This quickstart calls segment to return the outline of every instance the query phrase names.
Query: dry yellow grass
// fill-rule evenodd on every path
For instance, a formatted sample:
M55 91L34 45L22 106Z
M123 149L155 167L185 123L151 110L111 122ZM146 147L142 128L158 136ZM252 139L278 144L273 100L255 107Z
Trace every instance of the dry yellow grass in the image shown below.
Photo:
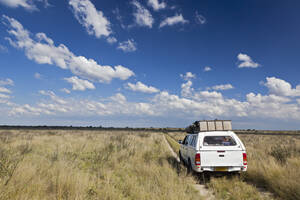
M162 140L162 134L158 133L116 131L112 132L96 131L8 131L0 131L0 199L143 199L199 199L199 195L192 186L195 182L193 178L183 173L184 169L177 165ZM239 179L213 178L208 185L218 199L270 199L271 197L262 196L254 185L265 188L275 194L279 199L294 200L300 199L300 140L299 136L274 136L242 135L240 137L246 145L248 156L248 171ZM174 132L166 139L177 152L179 145L175 142L186 135L181 132Z
M180 147L179 143L172 138L168 135L166 133L165 137L167 141L174 151L175 152L178 154L180 149Z
M300 200L300 136L255 136L249 135L247 136L240 136L246 145L248 154L248 170L245 176L245 180L261 187L263 187L277 195L280 199L293 200Z
M178 140L183 140L186 135L186 133L184 132L168 132L167 135L168 135L176 141L178 142Z
M172 156L163 142L162 134L154 133L112 132L90 131L36 131L0 131L0 199L110 199L158 199L199 199L199 195L192 186L195 180L179 173L178 169L172 165Z
M272 199L272 197L263 195L263 194L258 191L253 185L245 183L238 178L236 177L229 178L227 177L223 177L221 178L212 178L208 184L208 187L212 189L213 190L215 194L217 199L224 200L268 200Z

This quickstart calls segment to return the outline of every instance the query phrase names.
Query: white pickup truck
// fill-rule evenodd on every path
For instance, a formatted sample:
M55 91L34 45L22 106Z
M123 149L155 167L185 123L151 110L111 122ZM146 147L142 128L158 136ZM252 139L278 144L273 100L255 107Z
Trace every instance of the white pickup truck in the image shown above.
M247 170L247 158L246 151L245 147L242 142L234 132L230 131L210 131L208 132L201 132L194 134L188 134L183 141L178 141L181 145L179 153L180 159L182 161L192 170L197 173L206 172L241 172Z

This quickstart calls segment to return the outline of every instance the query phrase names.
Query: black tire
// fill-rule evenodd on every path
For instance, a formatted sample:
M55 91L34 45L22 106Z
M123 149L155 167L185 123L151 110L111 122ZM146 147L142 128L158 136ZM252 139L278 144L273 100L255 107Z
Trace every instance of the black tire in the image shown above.
M207 181L206 182L206 177L205 172L202 172L201 175L201 183L205 185Z
M238 172L234 172L230 173L230 176L228 177L232 178L236 178L241 179L241 174Z
M179 158L180 164L183 164L184 166L184 161L181 155L181 152L179 150Z
M210 173L208 172L201 172L201 176L200 179L201 181L200 182L205 185L207 183L210 181Z
M192 167L192 165L190 159L188 159L187 169L187 173L190 174L193 172Z

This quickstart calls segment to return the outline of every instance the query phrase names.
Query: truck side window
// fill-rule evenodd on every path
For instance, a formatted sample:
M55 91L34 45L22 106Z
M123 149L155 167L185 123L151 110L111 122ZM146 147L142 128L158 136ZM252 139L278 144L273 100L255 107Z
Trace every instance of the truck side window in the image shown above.
M197 136L194 136L194 141L192 145L194 146L192 147L196 147L197 139L198 139Z
M182 144L185 145L186 145L186 143L188 136L186 136L183 141Z
M186 138L184 145L188 145L190 138L189 134Z
M193 135L190 140L190 146L193 146L194 141L195 137L194 135Z
M195 137L197 136L193 136L191 140L190 146L193 146L194 148L195 142Z

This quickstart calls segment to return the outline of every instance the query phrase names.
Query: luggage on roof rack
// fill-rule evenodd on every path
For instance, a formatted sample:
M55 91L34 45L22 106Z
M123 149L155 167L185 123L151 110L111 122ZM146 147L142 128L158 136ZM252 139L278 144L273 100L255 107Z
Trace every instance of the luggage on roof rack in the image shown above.
M196 121L185 129L187 133L194 133L210 131L228 131L232 130L232 127L231 120L199 120L201 121Z

